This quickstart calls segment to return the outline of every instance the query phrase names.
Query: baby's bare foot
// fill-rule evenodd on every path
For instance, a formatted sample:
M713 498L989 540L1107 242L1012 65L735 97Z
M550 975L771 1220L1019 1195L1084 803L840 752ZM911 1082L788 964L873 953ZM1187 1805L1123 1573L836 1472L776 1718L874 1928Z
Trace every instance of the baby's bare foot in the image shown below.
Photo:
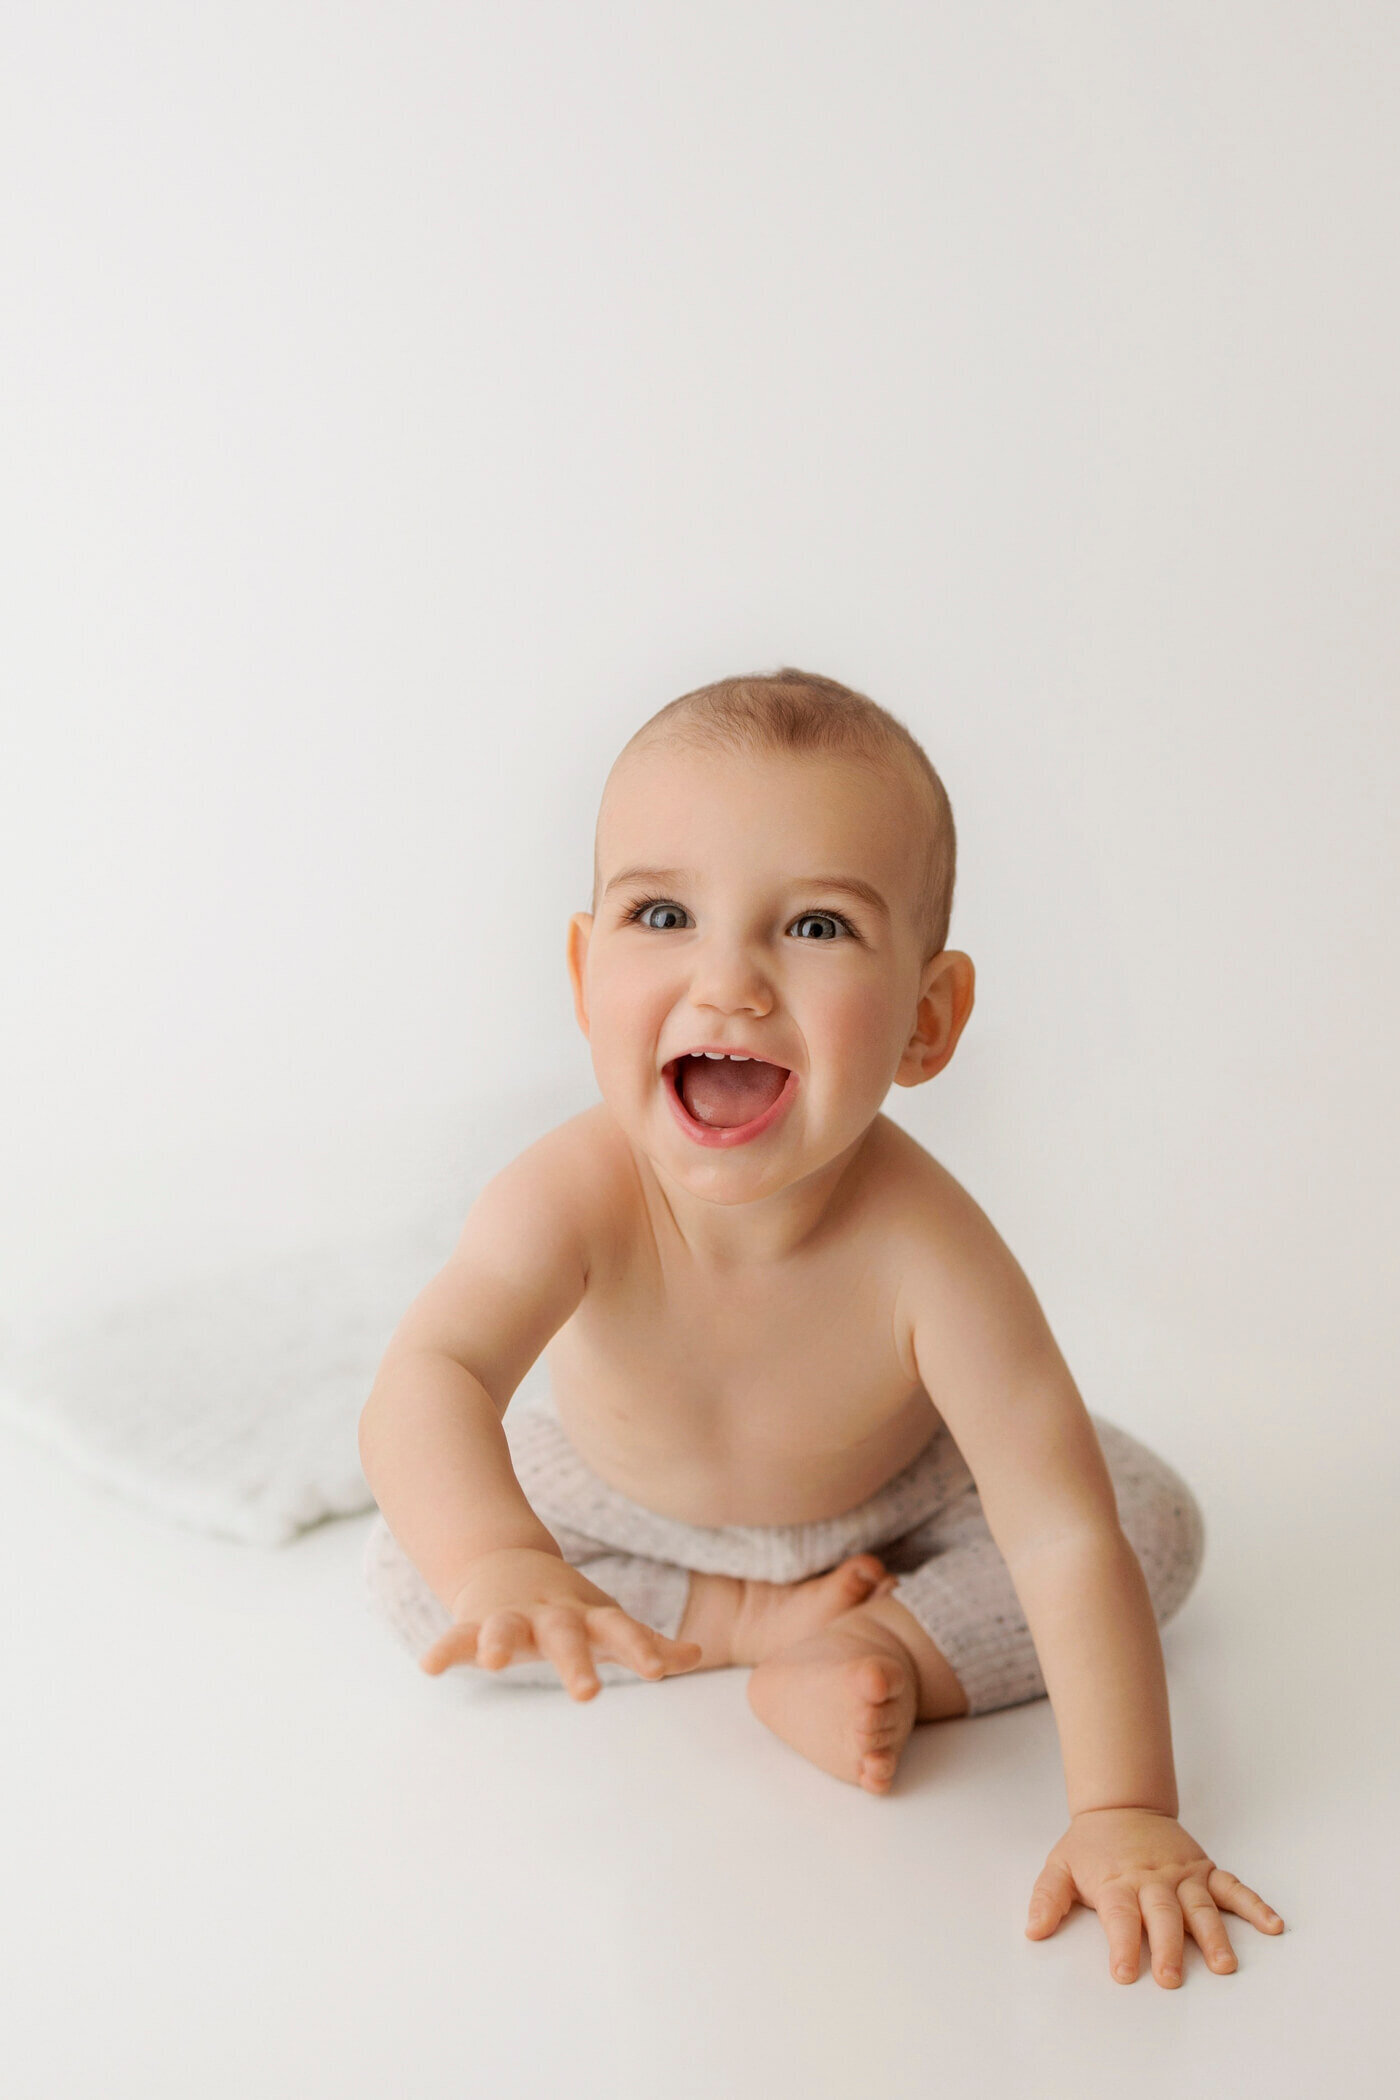
M898 1762L915 1720L918 1695L916 1672L911 1657L892 1633L862 1615L859 1623L828 1627L771 1656L752 1672L748 1686L749 1703L762 1721L792 1747L830 1774L878 1794L889 1792Z
M845 1613L865 1603L894 1582L876 1555L864 1554L851 1557L823 1575L801 1582L784 1584L747 1580L743 1585L731 1636L731 1661L738 1666L757 1665L811 1635L816 1634Z

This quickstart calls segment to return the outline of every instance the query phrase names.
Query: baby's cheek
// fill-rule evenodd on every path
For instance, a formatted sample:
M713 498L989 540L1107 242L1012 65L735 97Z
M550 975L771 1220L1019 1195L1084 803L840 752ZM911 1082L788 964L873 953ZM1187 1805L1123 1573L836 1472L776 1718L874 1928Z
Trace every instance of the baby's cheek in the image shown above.
M894 1033L893 1016L883 1003L866 998L845 1003L834 1013L829 1037L837 1069L854 1083L878 1084L904 1045L893 1046Z

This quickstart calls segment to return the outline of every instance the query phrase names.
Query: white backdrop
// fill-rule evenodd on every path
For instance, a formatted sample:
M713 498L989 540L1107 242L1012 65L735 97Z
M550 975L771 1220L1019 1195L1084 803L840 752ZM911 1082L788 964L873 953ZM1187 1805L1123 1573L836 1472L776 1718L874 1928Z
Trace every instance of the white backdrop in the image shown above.
M979 1005L949 1072L888 1105L973 1189L1030 1272L1089 1401L1186 1459L1240 1412L1270 1445L1344 1425L1350 1453L1393 1452L1397 859L1397 16L1388 5L830 4L334 4L49 4L0 16L0 441L4 454L0 1316L12 1322L410 1214L437 1150L505 1089L592 1090L563 970L566 917L586 902L595 799L616 747L665 699L711 677L792 662L862 686L909 723L946 777L962 838L952 938L978 961Z

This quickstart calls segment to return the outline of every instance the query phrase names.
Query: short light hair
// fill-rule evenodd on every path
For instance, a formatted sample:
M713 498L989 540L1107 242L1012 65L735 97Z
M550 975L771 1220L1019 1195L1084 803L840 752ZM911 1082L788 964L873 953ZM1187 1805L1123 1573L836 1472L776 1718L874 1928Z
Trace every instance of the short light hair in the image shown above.
M864 764L898 771L912 786L924 812L923 867L915 901L919 924L924 928L926 960L946 947L956 875L956 830L948 793L922 746L903 723L867 696L826 677L787 667L772 673L730 677L681 695L664 706L635 732L615 761L614 772L630 754L663 742L703 749L752 750L843 756Z

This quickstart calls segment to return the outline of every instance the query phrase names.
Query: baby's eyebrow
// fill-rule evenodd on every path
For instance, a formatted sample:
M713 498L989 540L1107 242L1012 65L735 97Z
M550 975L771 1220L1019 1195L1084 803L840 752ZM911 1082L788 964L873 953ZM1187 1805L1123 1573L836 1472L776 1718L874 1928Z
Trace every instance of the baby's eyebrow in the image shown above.
M802 886L817 889L841 891L869 904L888 918L890 914L889 908L884 899L876 889L859 878L840 875L815 875L803 879Z
M802 889L840 891L863 901L889 918L890 912L886 901L873 886L854 876L833 874L819 874L792 879L791 887ZM642 881L663 884L677 884L693 881L693 870L635 866L619 872L605 885L604 896L623 884Z
M636 866L622 870L608 882L603 892L605 896L618 886L628 883L642 881L661 883L677 883L692 880L692 871L680 869L666 869L642 866Z

